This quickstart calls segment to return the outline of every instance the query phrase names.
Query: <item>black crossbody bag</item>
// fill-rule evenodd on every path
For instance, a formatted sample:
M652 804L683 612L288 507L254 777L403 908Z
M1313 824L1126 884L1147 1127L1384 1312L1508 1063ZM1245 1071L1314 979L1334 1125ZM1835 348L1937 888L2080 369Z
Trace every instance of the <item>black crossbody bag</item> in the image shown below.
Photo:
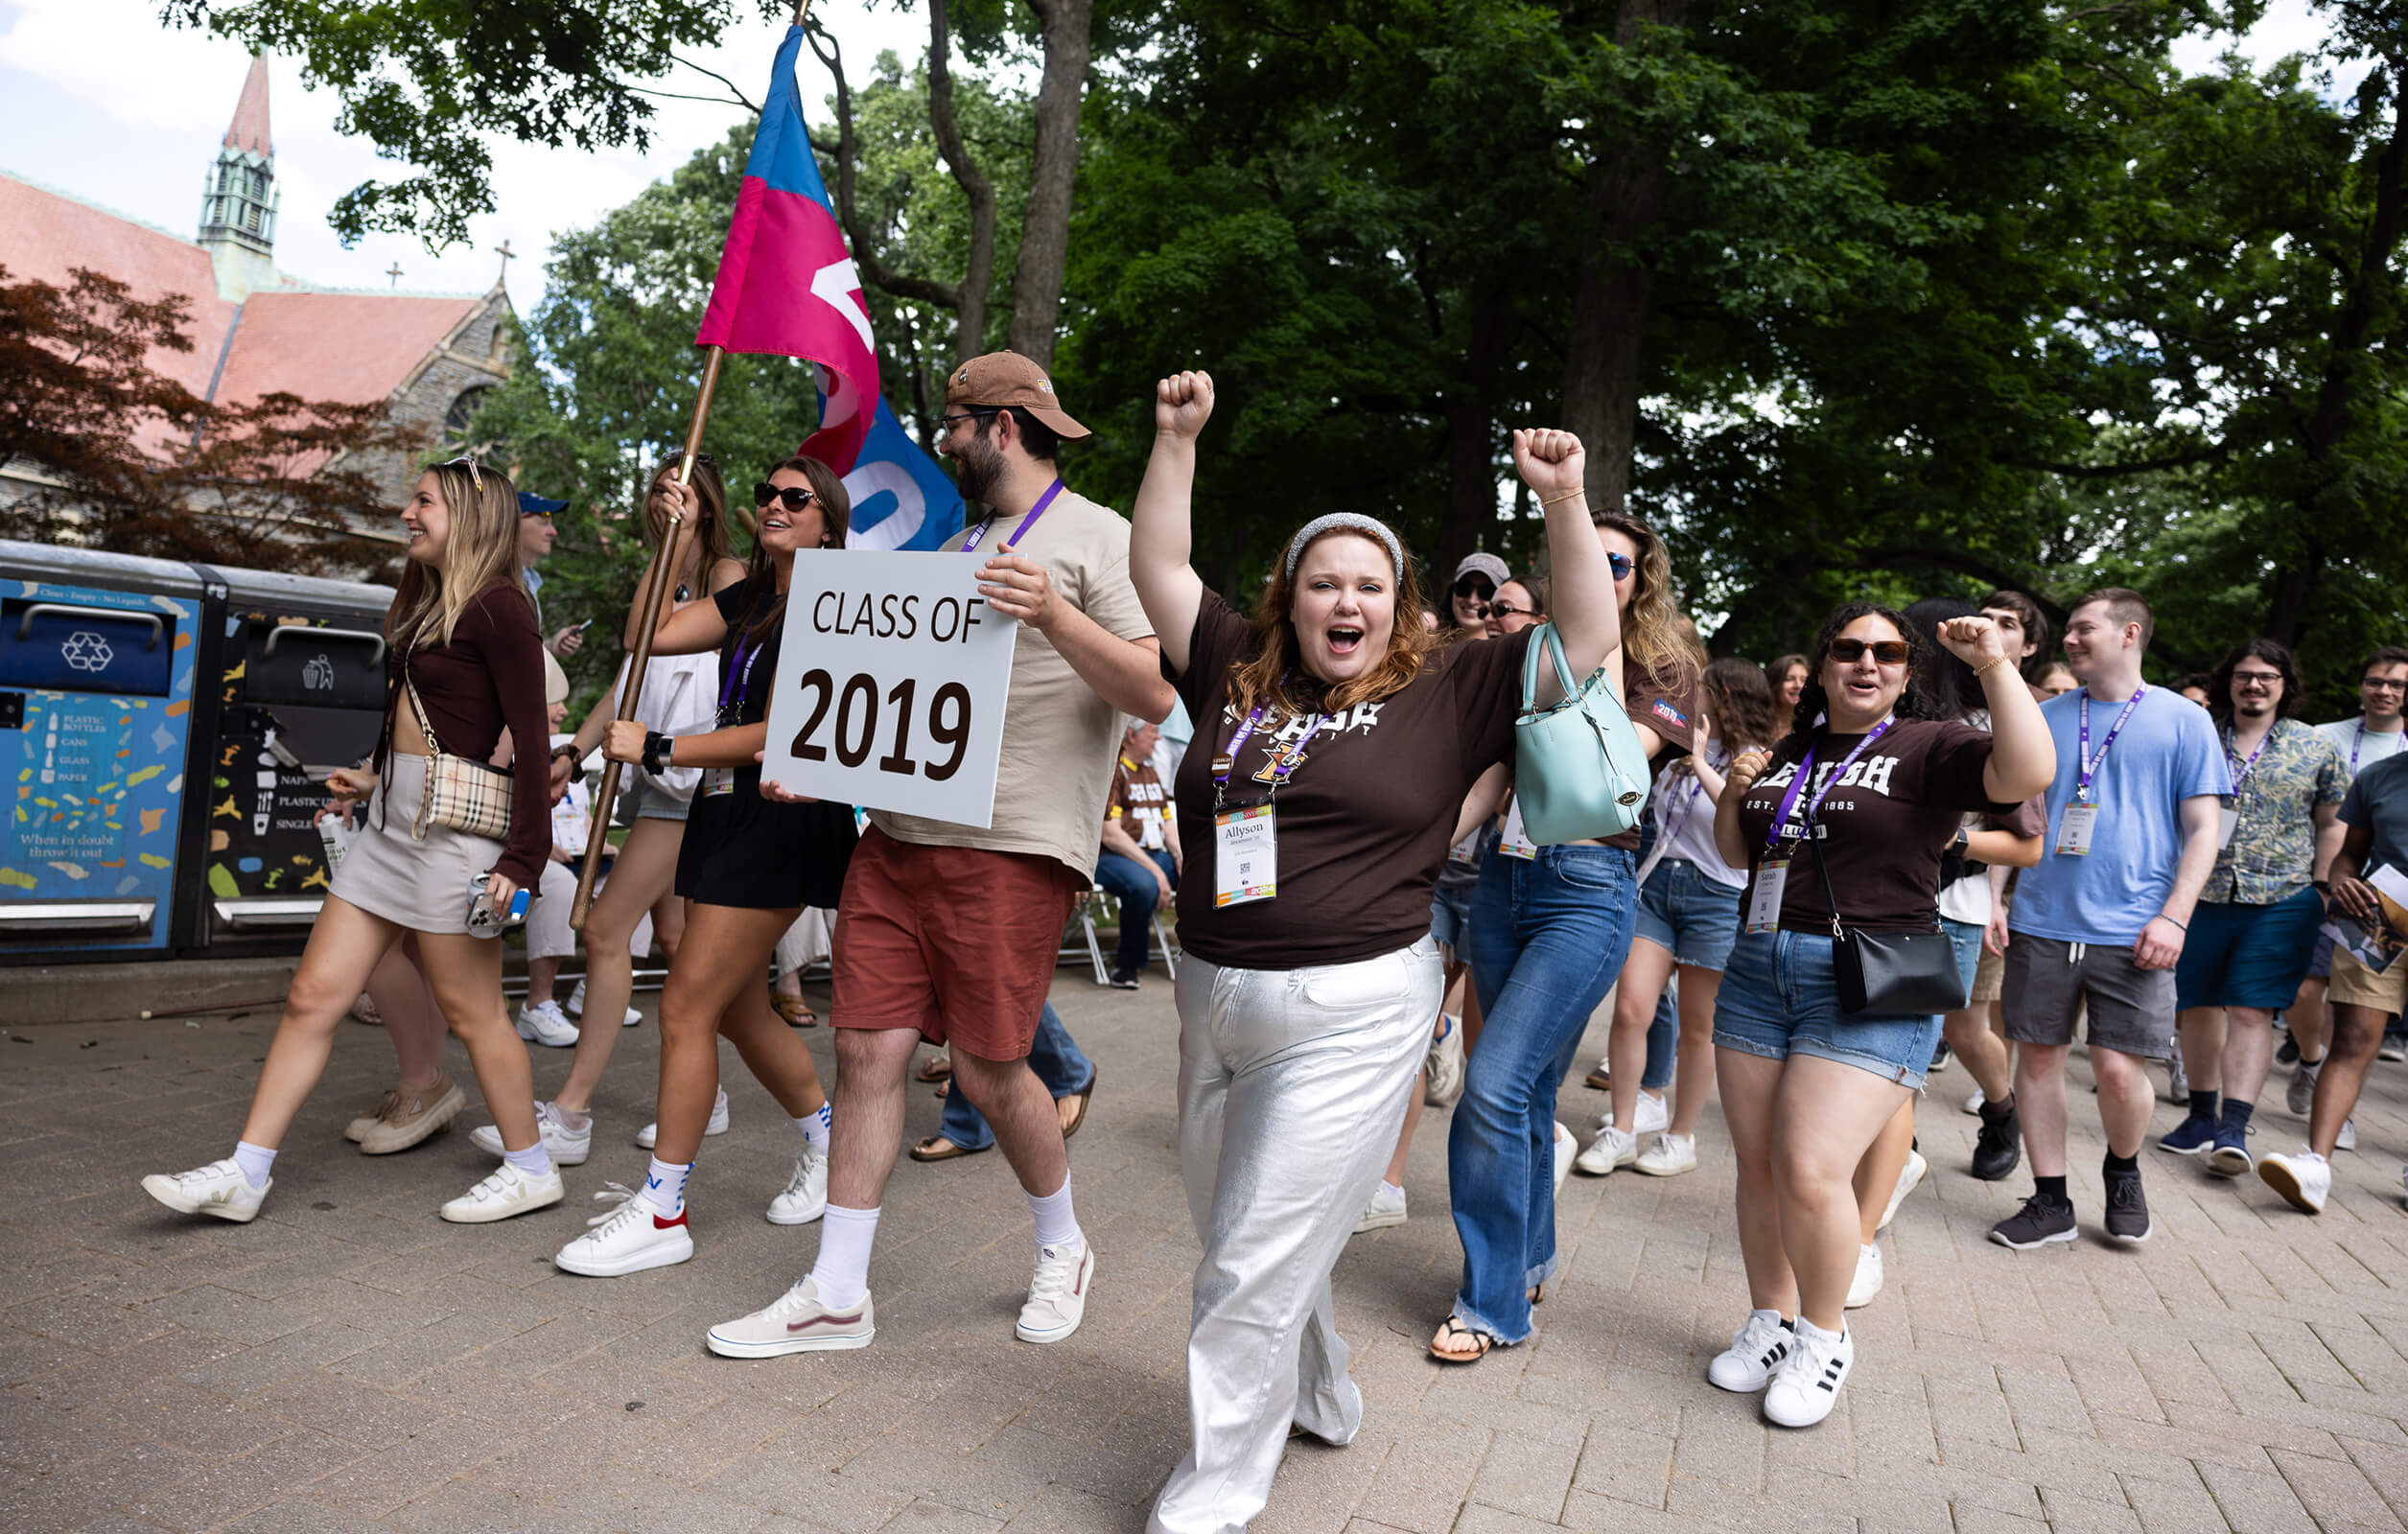
M1824 836L1811 833L1818 872L1825 887L1832 923L1835 978L1841 1011L1847 1013L1923 1015L1956 1011L1967 1007L1971 990L1948 934L1936 925L1930 932L1871 933L1844 926L1822 848ZM1810 833L1821 829L1810 824Z

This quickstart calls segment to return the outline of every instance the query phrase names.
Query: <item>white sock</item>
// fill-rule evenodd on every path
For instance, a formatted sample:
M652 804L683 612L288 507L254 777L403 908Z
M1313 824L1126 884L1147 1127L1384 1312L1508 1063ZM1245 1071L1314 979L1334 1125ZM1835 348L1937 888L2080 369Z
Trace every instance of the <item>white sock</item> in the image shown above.
M829 1147L832 1113L830 1104L824 1103L821 1109L793 1121L807 1142L814 1148L824 1150Z
M1037 1244L1041 1248L1051 1247L1060 1250L1075 1250L1083 1244L1083 1234L1075 1218L1070 1178L1066 1174L1063 1185L1055 1194L1041 1197L1027 1194L1027 1200L1035 1218Z
M239 1141L232 1158L237 1163L248 1186L255 1191L268 1185L271 1167L278 1153L276 1150Z
M1826 1343L1837 1343L1845 1340L1846 1331L1836 1332L1827 1331L1818 1327L1800 1314L1793 1322L1793 1329L1798 1336Z
M551 1159L542 1145L540 1138L536 1144L523 1150L503 1150L503 1160L526 1175L539 1177L550 1174L554 1169Z
M578 1112L564 1109L555 1103L549 1104L554 1118L565 1128L574 1131L588 1131L591 1127L592 1116L590 1111Z
M660 1219L672 1220L684 1212L685 1205L684 1194L693 1164L670 1164L656 1157L651 1158L645 1181L638 1196Z
M828 1204L823 1217L819 1251L810 1274L821 1303L834 1311L855 1307L868 1294L867 1279L872 1248L880 1212L877 1208L861 1210Z
M1383 1193L1398 1197L1404 1197L1405 1191L1401 1185L1382 1179L1381 1189Z

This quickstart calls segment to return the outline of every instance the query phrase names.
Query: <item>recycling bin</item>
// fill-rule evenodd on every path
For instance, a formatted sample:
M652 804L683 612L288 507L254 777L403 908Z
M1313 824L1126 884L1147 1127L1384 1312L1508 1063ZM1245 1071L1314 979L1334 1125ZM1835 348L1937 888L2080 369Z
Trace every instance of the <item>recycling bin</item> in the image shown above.
M5 829L0 831L0 963L158 955L171 946L205 578L192 566L108 553L0 541L0 770L12 789Z
M208 569L223 598L203 651L205 767L197 761L196 776L206 784L205 812L190 818L187 922L178 945L218 955L295 949L315 920L331 879L316 817L326 802L325 779L334 768L362 762L377 743L385 699L385 617L393 593L387 588L263 571Z

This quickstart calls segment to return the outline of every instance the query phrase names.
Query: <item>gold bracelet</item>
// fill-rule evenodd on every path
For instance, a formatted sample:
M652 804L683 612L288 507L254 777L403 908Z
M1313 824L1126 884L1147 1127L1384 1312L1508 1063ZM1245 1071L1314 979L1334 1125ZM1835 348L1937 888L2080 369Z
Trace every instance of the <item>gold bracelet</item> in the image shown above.
M1571 500L1585 498L1585 488L1579 488L1559 495L1554 498L1542 498L1539 503L1542 510L1555 504Z
M1977 679L1989 671L2011 663L2008 658L2003 656L1984 665L1975 669L1974 674Z

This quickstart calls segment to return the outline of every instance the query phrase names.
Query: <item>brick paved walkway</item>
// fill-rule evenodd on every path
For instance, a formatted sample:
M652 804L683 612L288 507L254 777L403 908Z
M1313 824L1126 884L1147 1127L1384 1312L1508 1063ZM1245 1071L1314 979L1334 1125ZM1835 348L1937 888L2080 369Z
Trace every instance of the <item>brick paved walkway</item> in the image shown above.
M0 1526L10 1530L671 1530L675 1534L1131 1529L1183 1446L1181 1357L1193 1247L1174 1171L1173 1025L1164 986L1110 994L1065 969L1056 1000L1102 1071L1095 1115L1072 1146L1081 1212L1102 1256L1094 1304L1075 1339L1042 1352L1009 1336L1030 1265L1028 1216L998 1155L897 1172L874 1271L882 1331L869 1351L739 1364L702 1352L705 1325L767 1302L808 1265L817 1236L759 1218L788 1164L794 1132L730 1058L735 1132L709 1143L693 1188L696 1261L612 1282L564 1276L548 1263L604 1179L638 1180L656 1033L629 1032L604 1097L595 1159L569 1174L572 1205L493 1227L446 1227L433 1210L487 1170L460 1132L396 1158L361 1158L338 1135L381 1088L390 1059L379 1033L345 1024L331 1075L288 1145L268 1214L247 1228L186 1221L156 1207L134 1180L226 1152L273 1018L56 1026L0 1042L0 1163L16 1197L0 1224ZM1773 1530L2400 1530L2408 1496L2408 1230L2397 1168L2408 1144L2408 1069L2380 1066L2332 1208L2317 1221L2153 1150L2146 1159L2158 1237L2138 1251L2083 1243L2016 1255L1982 1240L2024 1186L1971 1182L1962 1071L1939 1077L1921 1127L1936 1174L1903 1209L1887 1244L1890 1290L1857 1318L1862 1360L1840 1411L1819 1429L1788 1434L1703 1383L1702 1367L1745 1310L1715 1120L1697 1174L1574 1180L1562 1203L1566 1264L1533 1343L1446 1373L1421 1353L1461 1261L1442 1200L1444 1124L1434 1114L1415 1148L1413 1221L1354 1243L1337 1281L1369 1415L1353 1447L1292 1452L1261 1531ZM2095 1217L2097 1142L2077 1085L2076 1198ZM2280 1148L2298 1132L2277 1103L2257 1143ZM1583 1129L1602 1100L1574 1085L1564 1116ZM938 1104L915 1088L910 1133L930 1132ZM566 1054L538 1050L538 1084L559 1081Z

